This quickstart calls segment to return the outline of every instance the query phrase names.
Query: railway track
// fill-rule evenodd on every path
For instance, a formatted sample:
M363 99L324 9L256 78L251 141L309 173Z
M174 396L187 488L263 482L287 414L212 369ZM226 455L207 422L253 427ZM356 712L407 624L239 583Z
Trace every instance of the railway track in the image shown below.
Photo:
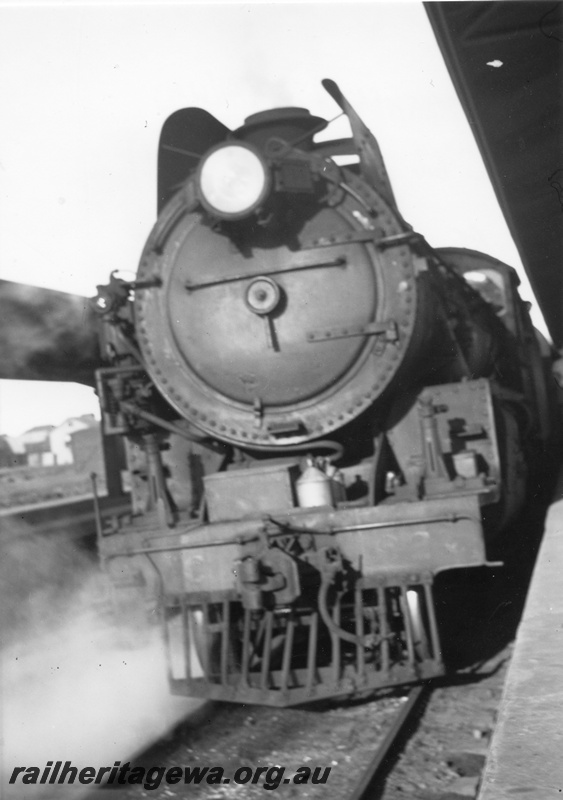
M374 792L379 793L381 788L381 783L389 766L391 760L402 738L407 734L412 724L413 717L424 695L429 690L423 685L412 688L405 702L398 712L396 718L382 741L377 747L375 754L349 796L349 800L373 800Z
M120 789L118 797L130 800L150 796L162 800L172 797L183 797L193 791L206 800L235 798L249 800L264 796L264 788L276 790L276 796L282 798L337 798L341 800L365 800L381 796L386 777L406 740L416 727L419 711L430 691L427 686L418 686L410 690L408 695L388 697L379 702L347 704L316 710L312 708L279 710L218 704L202 709L185 725L180 725L170 736L131 761L132 768L143 770L148 777L151 769L159 768L165 771L160 785L150 789L144 785L104 786L101 791ZM189 775L189 787L182 781L178 784L167 784L168 771L178 768ZM335 744L328 733L332 729L339 737L344 729L351 733L351 742ZM219 782L211 778L211 772L220 763L223 773ZM90 800L100 800L98 791L88 796ZM294 745L289 744L291 728L294 734ZM192 776L207 772L200 780ZM308 781L303 779L307 769L310 773ZM372 730L367 732L369 718Z
M480 674L453 685L417 686L402 696L395 694L372 701L328 707L283 710L215 704L201 709L196 718L177 727L170 736L131 761L131 768L143 770L147 776L157 767L163 772L159 785L106 786L102 791L110 790L122 800L152 797L160 800L192 796L206 800L253 800L264 796L265 786L283 800L326 800L451 800L475 798L496 708L501 695L504 667L489 663ZM166 782L169 769L190 776L176 784ZM216 780L211 771L221 765L221 778ZM298 780L306 768L311 773L308 781ZM88 800L99 800L99 791L88 795Z
M132 768L144 770L147 776L154 767L163 771L160 784L149 788L142 785L105 786L122 800L137 800L148 797L158 800L193 796L206 800L251 800L264 797L265 784L280 800L326 800L456 800L476 796L497 705L501 697L506 653L499 660L483 665L480 673L461 677L453 684L416 686L405 695L392 694L375 700L314 708L284 710L217 704L201 709L196 719L180 725L165 739L130 761ZM174 769L192 776L187 783L168 784L165 776ZM220 766L222 772L219 781L212 777L212 770ZM308 781L298 780L306 768L311 773ZM88 796L88 800L99 800L99 791Z

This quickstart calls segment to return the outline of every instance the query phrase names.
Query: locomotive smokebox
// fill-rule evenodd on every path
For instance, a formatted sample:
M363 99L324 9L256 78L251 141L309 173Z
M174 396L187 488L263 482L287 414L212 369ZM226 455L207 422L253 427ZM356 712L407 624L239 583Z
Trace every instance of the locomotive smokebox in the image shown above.
M254 114L235 133L245 144L229 137L203 155L199 168L164 209L146 245L139 272L134 310L143 360L160 391L177 413L207 434L240 446L269 451L330 436L370 408L380 414L386 400L418 385L472 376L471 353L477 334L472 311L476 295L404 222L395 207L351 168L340 168L311 137L326 122L301 108L283 108ZM208 166L211 175L208 185L203 179Z
M437 336L425 275L416 276L426 266L405 243L381 246L382 240L406 235L398 219L380 197L350 172L345 177L347 190L327 179L322 171L325 159L303 162L315 177L315 193L307 198L307 212L294 224L295 207L301 202L301 194L290 195L277 213L286 240L280 244L278 232L260 224L211 223L204 209L186 206L187 191L180 192L165 209L148 242L139 270L138 283L153 281L153 287L136 291L135 314L143 358L159 390L181 415L207 433L239 445L267 449L309 441L339 429L374 404L401 370L411 380L416 370L415 356Z

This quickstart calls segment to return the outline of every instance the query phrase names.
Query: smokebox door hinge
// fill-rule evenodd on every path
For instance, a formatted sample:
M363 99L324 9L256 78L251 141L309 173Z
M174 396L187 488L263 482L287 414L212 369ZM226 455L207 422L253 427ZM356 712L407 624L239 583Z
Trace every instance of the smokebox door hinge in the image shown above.
M398 328L395 320L390 320L379 322L375 321L364 325L348 325L335 328L328 328L311 331L306 332L306 340L311 343L333 339L357 336L368 336L370 335L383 336L387 342L394 342L398 340Z

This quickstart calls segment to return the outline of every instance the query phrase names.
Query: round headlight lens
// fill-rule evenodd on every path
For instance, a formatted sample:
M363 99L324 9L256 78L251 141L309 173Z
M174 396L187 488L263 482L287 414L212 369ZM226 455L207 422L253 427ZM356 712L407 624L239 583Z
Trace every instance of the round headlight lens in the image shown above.
M237 143L224 145L212 151L204 159L199 170L199 187L204 204L211 211L227 218L245 216L255 210L265 198L269 188L269 173L265 164L257 153L246 145Z

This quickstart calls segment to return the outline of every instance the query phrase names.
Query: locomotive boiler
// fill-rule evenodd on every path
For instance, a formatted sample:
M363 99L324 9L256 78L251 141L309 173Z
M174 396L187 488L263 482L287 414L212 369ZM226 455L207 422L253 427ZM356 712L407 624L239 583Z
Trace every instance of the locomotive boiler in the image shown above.
M317 140L329 123L301 108L279 108L255 114L233 132L200 108L173 113L162 129L159 151L159 214L132 282L114 276L101 288L95 305L102 322L104 365L95 373L105 436L125 439L131 475L132 514L99 533L100 557L112 584L119 617L150 616L162 626L173 692L237 702L292 705L339 695L352 695L439 675L443 671L432 581L440 571L487 564L486 533L496 531L514 515L525 493L528 455L548 434L547 396L540 350L512 268L483 254L461 249L434 249L401 218L376 140L332 80L322 83L349 120L350 138Z

